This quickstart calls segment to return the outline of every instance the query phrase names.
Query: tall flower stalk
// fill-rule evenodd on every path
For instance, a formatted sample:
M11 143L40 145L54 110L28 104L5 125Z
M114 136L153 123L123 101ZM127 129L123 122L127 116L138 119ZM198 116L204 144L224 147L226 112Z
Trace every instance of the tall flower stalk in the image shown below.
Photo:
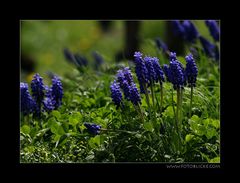
M192 55L190 54L185 57L186 63L187 61L185 73L188 85L191 89L190 94L190 100L189 115L189 119L191 116L192 107L193 93L193 87L197 86L196 85L196 82L198 71L195 61Z
M148 107L150 116L151 118L151 110L150 101L148 93L147 86L148 85L150 80L147 68L144 61L142 57L143 54L139 52L135 52L134 56L135 70L140 86L141 93L143 93L145 94Z

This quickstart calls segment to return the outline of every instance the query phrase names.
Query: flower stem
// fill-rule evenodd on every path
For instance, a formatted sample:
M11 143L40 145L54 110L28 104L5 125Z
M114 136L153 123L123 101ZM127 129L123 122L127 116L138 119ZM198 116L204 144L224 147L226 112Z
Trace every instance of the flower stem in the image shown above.
M191 86L190 100L190 105L189 114L189 118L191 118L192 105L193 91L193 86Z
M163 87L161 83L160 84L160 95L161 93L160 102L160 113L162 113L163 105Z
M180 88L178 88L177 91L177 109L176 114L177 124L178 130L179 128L179 116L180 102L180 91L181 93Z
M148 106L150 117L151 119L151 115L150 102L149 97L147 89L145 82L143 85L145 92L146 97Z
M175 125L177 129L177 118L175 110L174 105L173 93L173 89L171 90L172 92L172 104L174 115L176 120Z
M142 111L141 108L140 104L138 102L138 106L140 115L141 118L143 123L144 123L144 116Z
M155 106L154 95L153 82L151 80L151 88L152 102L154 108Z

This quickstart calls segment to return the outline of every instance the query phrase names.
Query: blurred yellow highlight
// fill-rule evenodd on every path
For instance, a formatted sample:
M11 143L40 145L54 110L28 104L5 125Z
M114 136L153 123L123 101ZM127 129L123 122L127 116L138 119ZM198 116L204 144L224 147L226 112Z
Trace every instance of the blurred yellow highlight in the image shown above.
M32 80L35 73L31 72L33 73L28 74L26 78L26 79L29 84Z

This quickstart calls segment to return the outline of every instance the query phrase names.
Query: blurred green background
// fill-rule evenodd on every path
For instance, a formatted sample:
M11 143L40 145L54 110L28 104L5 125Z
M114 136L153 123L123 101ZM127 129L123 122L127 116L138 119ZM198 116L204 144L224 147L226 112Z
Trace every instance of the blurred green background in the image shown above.
M74 52L78 52L90 59L92 51L98 51L103 57L106 62L115 63L115 55L123 49L125 42L124 33L125 35L124 21L112 21L111 30L106 33L102 32L99 22L95 20L54 20L50 21L26 20L22 20L20 29L21 37L21 53L30 57L36 64L35 70L31 73L25 73L21 69L21 81L30 82L34 73L38 72L44 77L47 71L50 71L58 75L62 76L68 72L71 72L73 66L66 62L63 53L63 48L68 48ZM140 50L144 50L145 53L148 53L148 49L154 47L154 39L159 36L164 42L166 33L165 28L165 21L161 20L157 21L146 20L142 22L140 29ZM208 39L212 40L204 21L198 20L193 21L200 33Z

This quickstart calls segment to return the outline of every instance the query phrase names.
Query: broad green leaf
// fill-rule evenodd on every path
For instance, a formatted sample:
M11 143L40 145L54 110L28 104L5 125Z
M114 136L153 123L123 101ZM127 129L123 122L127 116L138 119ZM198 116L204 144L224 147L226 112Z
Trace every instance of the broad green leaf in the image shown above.
M21 131L25 134L29 134L30 132L30 127L28 125L24 125L21 127Z
M55 110L53 110L51 114L59 120L61 117L61 115L59 111Z
M220 157L216 157L212 159L210 159L209 163L220 163Z
M77 119L72 116L69 117L69 122L72 126L76 126L79 122L78 119Z
M53 122L50 127L51 132L55 134L59 133L58 132L58 128L59 126L57 122Z
M57 134L58 133L60 135L64 135L65 133L64 129L63 128L61 124L58 128Z
M207 129L206 137L209 139L213 138L212 137L217 135L217 133L215 129L211 127Z
M56 123L56 119L53 117L51 117L48 121L47 123L49 128L51 128L52 124L55 123Z
M217 120L212 119L211 121L211 125L218 129L219 127L220 129L220 122L221 121Z
M52 133L56 134L61 135L65 134L65 132L61 124L62 123L56 122L52 123L52 124L50 128Z
M187 134L185 138L185 141L188 142L195 136L191 134Z
M55 135L54 140L53 138L53 142L56 142L60 140L61 136L62 135Z
M202 125L199 125L198 123L198 128L195 130L197 130L197 134L201 136L205 135L207 133L207 129Z
M146 131L154 132L153 131L154 129L152 123L150 122L144 122L144 127Z
M168 117L174 118L174 114L173 107L172 106L168 106L167 108L163 113L163 114L165 117L170 116Z
M99 146L100 144L100 135L96 135L95 137L91 138L88 142L91 148L95 148Z

